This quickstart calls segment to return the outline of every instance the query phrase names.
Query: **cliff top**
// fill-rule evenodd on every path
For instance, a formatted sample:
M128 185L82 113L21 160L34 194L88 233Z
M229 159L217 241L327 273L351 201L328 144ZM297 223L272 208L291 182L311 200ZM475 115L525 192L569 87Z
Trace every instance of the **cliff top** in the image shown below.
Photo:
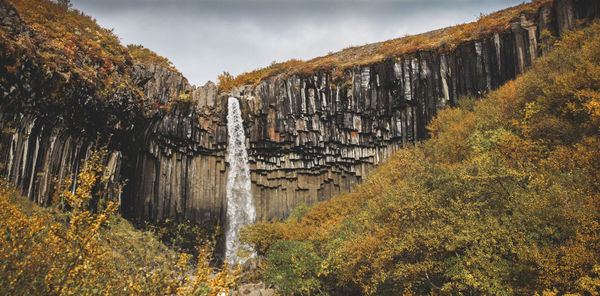
M3 55L6 60L5 66L8 72L18 76L19 66L26 62L26 59L34 59L35 63L46 74L41 79L53 81L57 95L49 93L48 98L59 100L68 92L58 90L62 88L76 89L75 85L87 84L100 91L99 96L110 101L110 93L118 93L119 89L132 94L136 97L143 98L142 93L131 79L134 63L151 64L162 66L176 72L175 68L169 60L140 45L123 46L112 30L103 28L97 24L95 20L78 10L46 0L8 0L7 10L12 6L18 15L12 16L11 22L0 26L0 47L7 52ZM25 28L20 30L25 32L14 32L16 27Z
M32 33L31 39L38 56L42 59L43 65L48 71L63 73L67 79L74 74L81 78L88 80L100 80L108 84L115 78L114 74L124 74L132 61L127 49L122 46L117 36L113 35L112 30L105 29L96 24L95 20L77 10L68 8L46 0L9 0L8 2L16 9L21 19ZM17 40L18 44L23 44L22 40Z
M224 91L244 85L255 84L263 80L280 74L289 75L305 75L320 71L330 71L339 76L347 69L357 66L370 64L422 50L450 51L462 43L477 39L490 34L503 32L510 29L510 23L522 15L531 16L535 15L542 6L552 5L553 0L534 0L533 2L525 3L486 15L482 15L477 21L419 34L361 46L350 47L340 51L306 61L292 60L281 63L274 63L267 67L244 73L234 77L226 73L219 76L219 90Z
M130 80L131 66L137 62L147 65L152 64L161 66L177 73L177 70L169 60L140 45L123 46L113 31L99 26L94 19L75 9L70 9L48 0L7 0L16 10L27 28L32 32L29 44L23 40L14 40L8 37L6 30L0 26L4 48L25 47L34 48L35 54L47 72L61 74L67 83L72 77L106 87L135 89ZM367 65L421 50L448 51L465 42L510 29L510 23L522 15L535 15L542 6L550 5L554 0L536 0L532 2L518 5L479 18L476 22L468 23L424 33L361 46L350 47L340 51L306 61L293 59L282 63L274 63L269 66L241 74L235 77L226 73L219 76L219 91L223 92L238 86L256 84L265 79L278 75L309 75L317 71L329 71L336 77L341 78L345 70L361 65ZM19 65L18 59L12 67Z
M152 64L164 67L170 69L171 71L178 72L178 71L169 59L166 58L159 55L155 52L141 45L135 45L131 44L127 46L129 53L134 61L139 62L145 65L149 65Z

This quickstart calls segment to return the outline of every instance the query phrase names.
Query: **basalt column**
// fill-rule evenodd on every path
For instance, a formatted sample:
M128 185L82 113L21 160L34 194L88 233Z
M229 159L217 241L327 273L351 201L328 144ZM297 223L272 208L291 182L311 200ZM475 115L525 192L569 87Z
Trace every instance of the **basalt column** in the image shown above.
M318 71L310 75L281 75L265 80L254 86L246 86L232 90L232 95L242 98L244 121L248 123L250 169L258 219L282 218L287 216L296 205L328 199L337 194L351 190L366 177L375 165L402 147L427 138L426 126L441 108L456 104L460 97L468 94L479 96L502 85L527 70L539 55L539 36L545 30L560 34L576 25L573 19L588 17L574 10L574 2L561 0L559 4L544 6L534 15L522 15L511 23L509 30L459 44L455 49L441 53L437 50L415 52L368 65L354 67L345 71L342 78L333 78L329 72Z

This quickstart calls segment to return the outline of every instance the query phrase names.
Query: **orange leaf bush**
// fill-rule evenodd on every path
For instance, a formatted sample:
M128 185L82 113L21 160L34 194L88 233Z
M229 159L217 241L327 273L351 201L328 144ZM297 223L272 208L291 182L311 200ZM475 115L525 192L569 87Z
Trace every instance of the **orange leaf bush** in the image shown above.
M190 261L190 255L176 253L158 242L153 235L137 230L117 215L118 203L113 200L100 200L106 196L98 192L97 188L102 188L105 156L107 152L106 148L100 148L91 154L74 181L71 177L63 184L59 184L54 198L55 204L49 208L42 208L26 200L5 184L0 185L0 258L0 294L5 295L217 295L228 292L236 283L240 269L232 269L227 266L217 269L209 265L212 249L206 246L200 249L196 267Z
M598 295L600 290L600 129L597 112L600 70L600 23L596 22L586 29L570 33L523 75L481 99L463 98L458 107L442 110L428 127L432 138L416 146L399 151L372 172L368 180L354 191L314 205L283 221L261 222L247 228L242 238L260 249L266 263L263 278L284 288L287 295L327 292L333 295ZM287 244L303 250L311 260L309 274L296 262L284 259L295 250ZM293 276L303 276L301 282Z

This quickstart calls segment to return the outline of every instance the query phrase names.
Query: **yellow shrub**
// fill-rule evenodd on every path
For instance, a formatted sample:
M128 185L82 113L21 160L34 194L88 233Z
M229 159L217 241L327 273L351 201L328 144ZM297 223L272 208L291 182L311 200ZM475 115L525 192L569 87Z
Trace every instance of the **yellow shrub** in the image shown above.
M107 151L104 147L92 153L75 180L77 187L73 192L71 180L60 185L53 200L59 203L49 208L42 208L26 200L3 183L0 187L0 259L0 295L163 295L167 294L190 295L215 295L228 292L236 283L237 269L232 271L227 267L217 270L209 266L211 252L209 248L201 249L195 278L190 276L192 267L188 255L175 253L161 244L151 234L139 232L116 214L118 204L112 200L101 200L104 196L93 189L102 187L105 155Z

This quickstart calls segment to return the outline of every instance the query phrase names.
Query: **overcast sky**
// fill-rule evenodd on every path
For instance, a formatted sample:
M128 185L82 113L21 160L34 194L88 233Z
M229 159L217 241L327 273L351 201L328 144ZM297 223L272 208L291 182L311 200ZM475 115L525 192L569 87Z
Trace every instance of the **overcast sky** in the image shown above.
M381 41L476 20L480 13L488 13L523 2L522 0L206 0L72 0L73 6L96 19L102 27L113 28L124 44L141 44L170 59L192 84L203 84L209 80L215 81L218 74L227 71L234 75L268 65L273 61L281 62L294 58L306 60L348 47Z

